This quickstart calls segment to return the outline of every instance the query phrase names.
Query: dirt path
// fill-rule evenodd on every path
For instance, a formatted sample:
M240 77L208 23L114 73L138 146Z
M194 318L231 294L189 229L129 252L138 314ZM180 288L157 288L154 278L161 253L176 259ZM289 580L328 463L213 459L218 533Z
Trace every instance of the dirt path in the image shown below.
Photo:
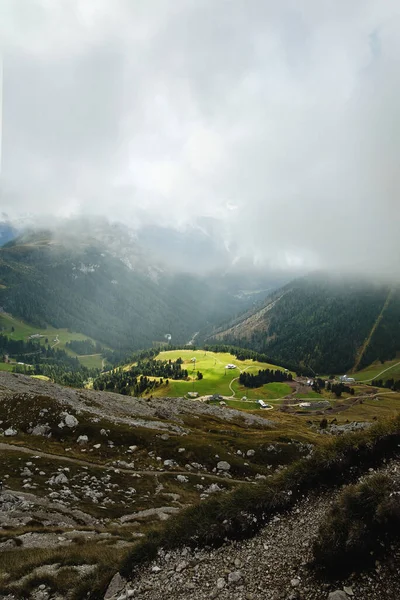
M390 370L400 365L400 362L397 363L385 369L378 374L371 378L366 380L361 380L355 382L357 383L365 383L378 379L381 375Z
M0 451L4 450L20 452L26 454L33 455L58 461L67 462L92 468L96 468L106 470L111 468L116 469L123 473L150 476L156 477L162 475L170 475L175 476L179 475L190 476L199 476L226 482L227 481L235 483L244 483L243 480L231 478L223 477L205 472L197 472L170 470L137 470L120 467L110 464L104 464L94 463L70 457L43 452L38 450L22 446L5 443L0 443Z
M239 377L235 377L230 381L229 386L229 388L232 393L233 394L229 397L226 398L229 399L234 399L235 397L235 392L233 388L232 387L233 382L239 379ZM240 373L242 373L246 371L251 366L248 366L243 370L239 368Z
M361 360L367 348L368 347L373 336L383 317L384 313L388 306L390 302L391 298L393 294L393 288L389 292L381 311L376 320L367 338L364 342L359 351L357 355L356 361L352 371L356 372L359 366Z
M191 339L187 342L186 346L193 346L195 342L196 337L197 337L200 332L198 331L194 333Z
M55 339L55 343L50 347L53 348L59 344L60 342L59 337L58 339L58 335L56 335Z

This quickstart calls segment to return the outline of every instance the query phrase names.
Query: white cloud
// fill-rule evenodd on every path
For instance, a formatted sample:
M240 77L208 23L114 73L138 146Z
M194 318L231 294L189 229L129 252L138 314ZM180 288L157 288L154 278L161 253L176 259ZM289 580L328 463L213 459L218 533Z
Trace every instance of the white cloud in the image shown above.
M1 210L9 213L100 214L136 225L141 222L163 223L181 228L206 216L221 220L221 232L228 248L233 240L242 253L277 264L352 267L393 272L400 258L400 245L397 227L400 215L398 158L400 141L398 97L400 86L397 64L400 48L400 8L396 1L352 0L306 0L302 2L262 0L200 0L102 1L0 0L0 38L5 61L3 171L0 192Z

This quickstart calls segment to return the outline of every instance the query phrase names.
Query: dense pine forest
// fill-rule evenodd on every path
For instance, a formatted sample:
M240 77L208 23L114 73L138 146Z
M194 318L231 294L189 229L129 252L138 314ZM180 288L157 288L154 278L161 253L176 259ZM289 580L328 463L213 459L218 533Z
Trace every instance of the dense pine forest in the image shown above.
M259 370L257 374L252 374L245 371L240 374L239 379L239 383L244 386L250 388L257 388L262 386L262 385L274 382L284 382L293 380L291 373L287 373L279 370L274 370L267 369L263 370Z
M141 359L133 366L128 369L122 367L102 374L93 382L94 389L110 391L127 395L139 396L143 393L163 384L168 384L169 380L180 380L187 379L188 375L188 371L182 368L183 361L180 357L175 361L170 360L164 361L151 359Z
M43 232L12 241L0 248L0 307L7 312L39 328L49 325L58 328L65 328L82 333L122 355L164 341L167 334L171 335L173 343L184 344L192 337L193 332L217 323L243 310L244 301L231 294L221 282L219 286L217 280L164 270L155 270L145 262L145 257L141 256L141 263L133 268L129 260L115 255L100 244L88 244L85 239L75 240L74 244L64 245L53 240L49 232Z
M247 314L223 328L213 340L225 345L242 346L268 356L269 361L287 366L292 365L319 373L344 373L352 368L360 357L358 368L362 368L377 359L388 360L395 358L400 342L400 291L385 284L374 284L350 277L332 277L313 275L294 282L273 295L257 310Z

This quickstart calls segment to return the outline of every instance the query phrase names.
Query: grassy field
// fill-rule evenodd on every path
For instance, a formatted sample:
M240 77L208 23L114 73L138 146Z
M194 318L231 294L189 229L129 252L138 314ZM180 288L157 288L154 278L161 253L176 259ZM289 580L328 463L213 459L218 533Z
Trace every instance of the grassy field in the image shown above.
M400 379L400 357L396 358L396 359L382 363L380 361L376 361L366 368L351 375L358 381L364 381L372 379L378 376L383 371L386 369L389 369L378 378L385 380L393 378L396 379Z
M65 350L72 356L78 356L79 360L86 366L101 368L102 364L102 355L97 355L81 357L66 347L66 343L73 340L82 341L88 339L93 339L88 336L80 333L72 332L66 329L59 329L48 326L45 329L37 328L7 314L3 313L0 316L0 330L9 337L18 340L27 340L30 335L41 333L44 337L40 338L40 342L44 345L46 338L52 347L55 343L56 338L60 341L56 345L57 348Z
M92 355L78 355L79 360L83 366L90 368L97 368L101 369L102 367L102 355L100 354L94 354Z
M305 393L297 393L294 398L301 399L308 399L313 398L318 400L325 399L325 395L321 394L310 389L310 391ZM332 395L327 395L328 398Z
M344 423L347 421L369 421L378 420L385 418L392 417L399 413L400 405L400 393L387 392L383 391L377 398L364 399L362 403L355 404L342 413L335 414L335 417L339 423Z
M219 394L223 396L232 396L231 384L234 391L234 398L239 400L245 395L249 400L262 399L272 399L281 397L291 392L290 386L284 383L272 383L256 389L250 389L239 385L238 381L231 381L240 376L241 371L256 373L261 369L280 369L275 365L248 360L240 361L230 354L226 353L216 353L190 349L184 350L163 351L157 356L157 360L175 360L180 357L184 361L183 368L188 369L190 381L170 381L168 386L161 386L152 396L163 396L178 397L183 396L192 391L197 392L200 396L214 394ZM238 368L229 370L224 367L230 363L235 364ZM252 409L255 403L244 403L243 408ZM197 371L203 373L203 379L197 380ZM196 358L195 368L191 359ZM234 407L239 408L236 402Z
M257 399L270 400L284 397L292 392L292 388L286 383L270 383L258 388L251 389L240 385L238 381L235 381L232 385L232 387L235 391L235 397L240 398L245 396L249 399Z
M12 372L15 365L15 363L6 363L0 362L0 371L8 371Z

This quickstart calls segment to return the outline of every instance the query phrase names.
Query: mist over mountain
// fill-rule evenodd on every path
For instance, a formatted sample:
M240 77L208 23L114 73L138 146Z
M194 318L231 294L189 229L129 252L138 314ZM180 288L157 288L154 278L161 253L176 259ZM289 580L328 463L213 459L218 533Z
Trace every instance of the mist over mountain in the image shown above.
M400 147L398 94L400 87L398 67L400 17L396 0L325 3L310 0L298 6L288 1L279 4L256 0L249 7L240 0L216 7L213 0L139 3L116 0L111 8L107 2L71 2L66 6L41 0L22 0L18 11L12 2L0 4L0 35L3 72L2 160L0 186L0 208L12 217L30 213L44 219L69 216L101 216L126 224L157 245L167 229L176 232L168 238L170 258L178 262L181 237L190 236L200 251L187 257L202 268L217 261L225 246L233 256L276 268L329 269L396 276L400 253L397 225L400 218L398 196L400 184L396 160ZM217 246L217 255L204 245L199 232L202 228Z
M40 328L50 325L59 328L68 328L85 334L109 347L127 352L165 342L165 335L170 334L174 344L185 344L198 332L240 313L280 285L288 276L272 272L252 275L233 272L229 274L216 268L211 274L190 273L191 269L177 270L176 265L165 255L156 256L156 244L153 254L141 247L136 234L124 226L100 220L77 221L69 219L52 230L27 229L17 237L0 248L0 304L3 310Z
M217 330L212 339L262 352L280 362L300 365L320 373L335 373L359 369L377 360L383 361L395 358L400 348L400 288L381 281L372 281L356 275L330 276L325 273L316 273L296 280L277 290L259 306Z

